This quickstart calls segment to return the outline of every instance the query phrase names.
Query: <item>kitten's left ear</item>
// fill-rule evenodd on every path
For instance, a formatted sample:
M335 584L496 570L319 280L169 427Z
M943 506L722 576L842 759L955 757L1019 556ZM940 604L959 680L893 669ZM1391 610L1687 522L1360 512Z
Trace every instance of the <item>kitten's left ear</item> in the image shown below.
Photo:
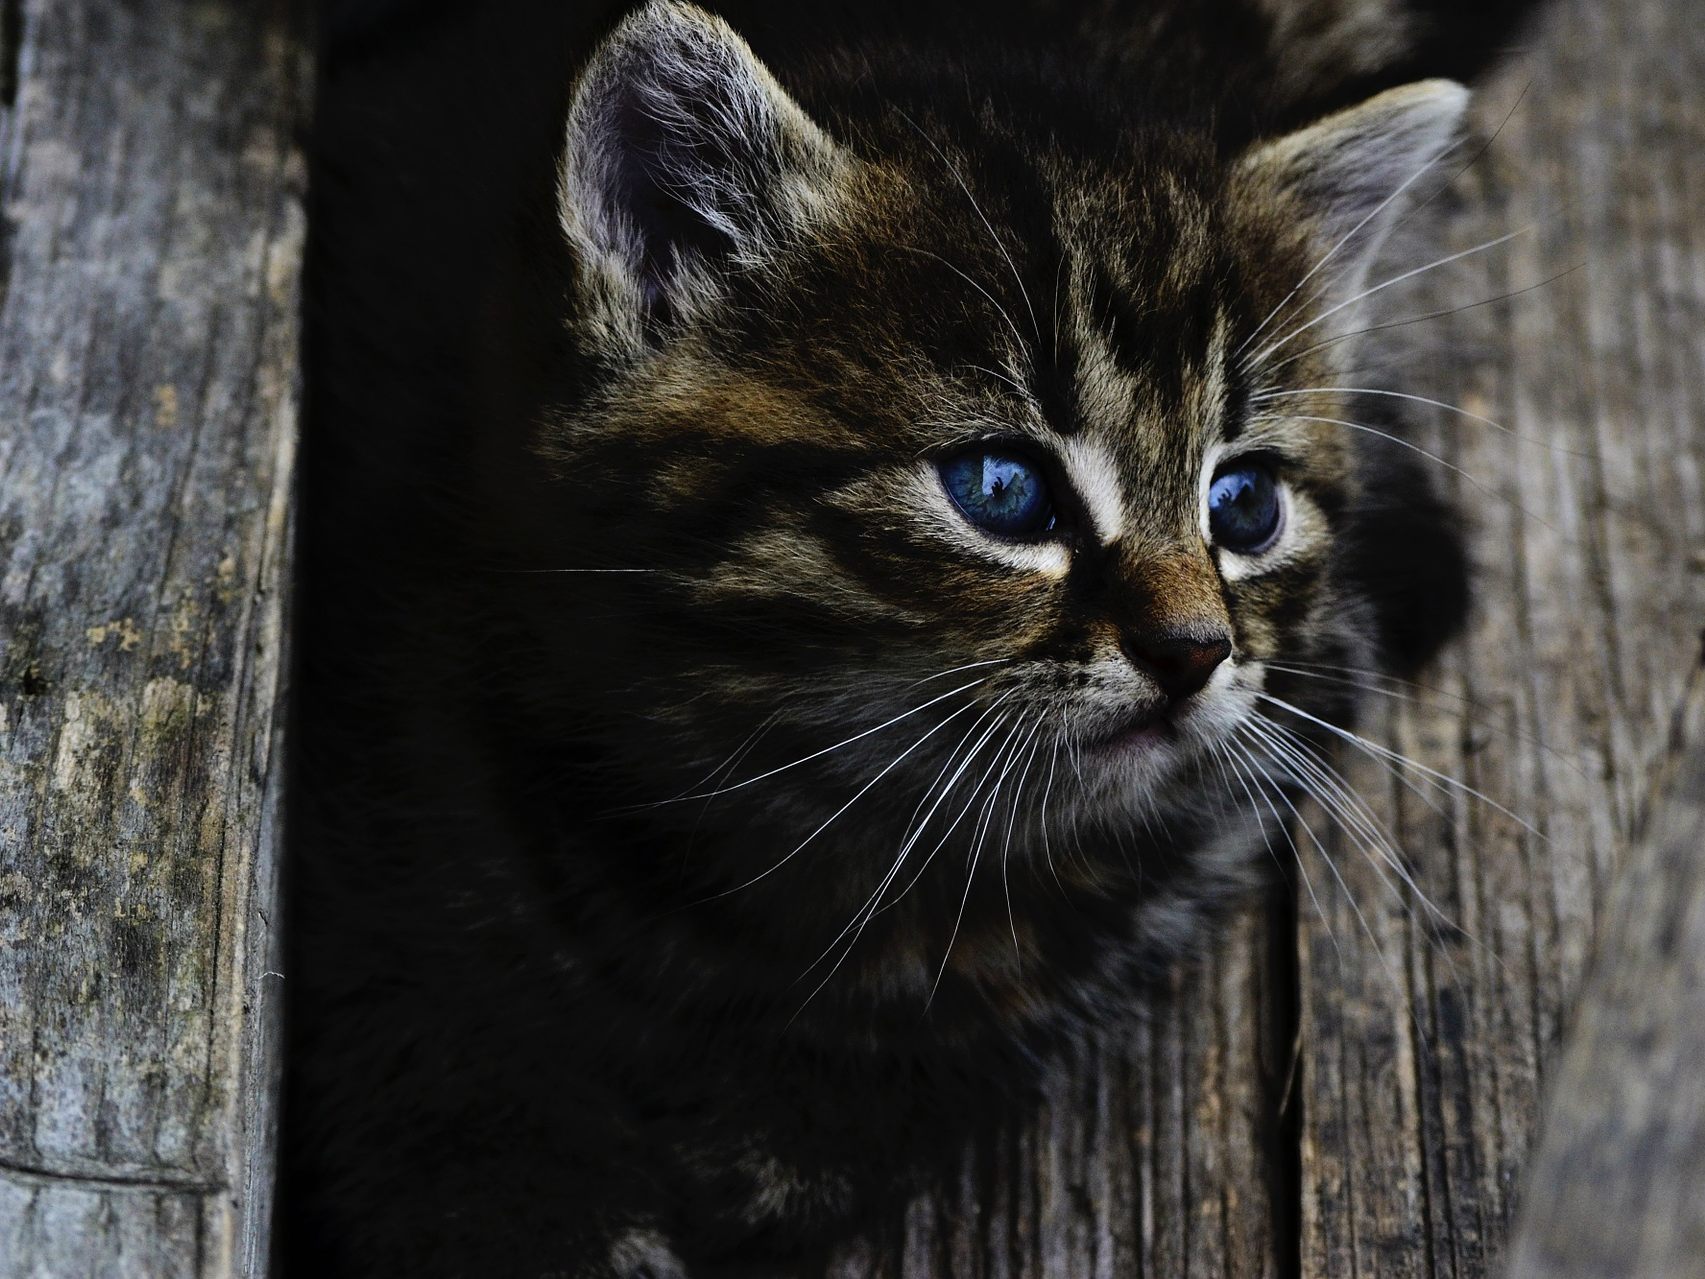
M1237 177L1248 198L1270 200L1274 194L1295 199L1314 221L1320 254L1334 255L1321 268L1340 297L1349 298L1359 291L1368 269L1409 195L1456 139L1470 92L1455 81L1434 79L1397 87L1285 136L1259 144L1239 161Z
M753 265L823 208L848 160L842 151L792 100L739 36L720 18L679 0L655 0L623 21L594 54L573 92L559 186L559 221L578 258L582 279L595 293L591 301L628 339L635 339L647 321L687 316L714 291L717 273L730 265Z

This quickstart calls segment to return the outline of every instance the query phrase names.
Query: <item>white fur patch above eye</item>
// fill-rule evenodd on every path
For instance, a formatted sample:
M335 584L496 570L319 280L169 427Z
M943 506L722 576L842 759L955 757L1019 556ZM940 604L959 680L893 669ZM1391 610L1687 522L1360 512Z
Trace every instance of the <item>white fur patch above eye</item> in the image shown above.
M1104 545L1119 539L1126 529L1126 511L1118 467L1112 455L1102 446L1080 435L1062 438L1056 446L1074 490L1085 507L1097 540Z

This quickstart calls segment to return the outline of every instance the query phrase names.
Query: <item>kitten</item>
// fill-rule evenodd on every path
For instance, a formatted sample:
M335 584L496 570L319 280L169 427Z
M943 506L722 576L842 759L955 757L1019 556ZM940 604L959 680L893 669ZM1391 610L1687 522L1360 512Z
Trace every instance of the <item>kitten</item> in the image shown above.
M1448 515L1408 455L1353 430L1342 386L1374 254L1454 142L1468 93L1430 71L1470 72L1517 14L1503 4L1471 42L1444 7L1248 0L859 8L806 20L756 5L707 10L657 0L611 20L583 63L547 89L509 85L513 109L458 95L443 168L421 126L379 227L340 242L365 133L338 110L352 76L395 87L484 60L489 75L551 59L430 38L365 71L394 4L333 49L319 151L296 826L283 1244L288 1264L351 1273L672 1276L810 1249L909 1188L1101 1027L1114 1024L1248 883L1275 805L1223 780L1285 750L1274 734L1347 719L1353 707L1274 664L1410 665L1453 629L1465 600L1462 553Z

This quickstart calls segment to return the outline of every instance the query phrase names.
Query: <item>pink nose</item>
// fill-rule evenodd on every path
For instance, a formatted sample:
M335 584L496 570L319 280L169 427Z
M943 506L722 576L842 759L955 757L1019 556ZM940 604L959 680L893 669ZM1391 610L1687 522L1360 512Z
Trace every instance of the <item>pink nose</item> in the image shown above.
M1230 638L1222 633L1175 630L1164 630L1126 637L1122 645L1129 660L1157 683L1170 699L1180 700L1197 692L1206 684L1215 669L1230 655L1232 648Z

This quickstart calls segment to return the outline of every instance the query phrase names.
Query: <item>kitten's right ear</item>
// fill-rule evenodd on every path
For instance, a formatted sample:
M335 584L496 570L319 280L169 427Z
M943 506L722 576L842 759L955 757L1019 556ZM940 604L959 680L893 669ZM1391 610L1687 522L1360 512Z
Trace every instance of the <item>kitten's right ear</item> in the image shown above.
M1406 202L1405 197L1455 142L1470 92L1452 80L1427 80L1392 89L1294 132L1255 146L1239 163L1238 174L1247 198L1267 202L1276 194L1298 203L1313 222L1324 271L1333 282L1332 291L1345 300L1360 291L1368 268Z
M689 315L715 292L717 273L730 265L756 265L790 233L816 217L831 196L846 157L789 96L736 33L720 18L679 0L655 0L622 22L594 54L574 89L559 183L559 218L593 305L628 341L639 341L648 324Z

